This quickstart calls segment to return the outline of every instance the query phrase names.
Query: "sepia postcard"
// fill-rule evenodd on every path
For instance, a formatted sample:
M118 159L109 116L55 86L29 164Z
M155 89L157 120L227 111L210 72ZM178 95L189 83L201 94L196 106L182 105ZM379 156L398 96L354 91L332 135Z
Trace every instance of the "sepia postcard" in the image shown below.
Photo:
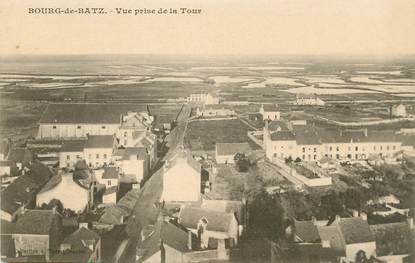
M1 262L94 263L413 263L415 259L415 0L162 0L0 0L0 148Z

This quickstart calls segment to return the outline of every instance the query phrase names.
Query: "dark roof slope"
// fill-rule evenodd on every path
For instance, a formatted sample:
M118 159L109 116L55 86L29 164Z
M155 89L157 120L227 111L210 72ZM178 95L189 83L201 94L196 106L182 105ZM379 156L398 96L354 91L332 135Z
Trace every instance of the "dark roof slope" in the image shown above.
M267 112L277 112L278 110L278 108L276 104L264 104L263 107L264 111Z
M19 207L30 201L34 194L52 177L52 173L46 165L36 162L29 166L30 171L26 174L19 177L10 184L6 189L1 192L1 210L11 214L15 212Z
M115 124L120 123L120 115L130 111L140 111L145 110L145 105L129 104L104 104L82 103L63 103L61 104L52 104L48 105L41 118L40 123L56 123L87 124Z
M12 161L17 162L23 163L25 165L29 164L29 162L33 161L33 155L28 149L24 148L12 148L8 156L8 160Z
M104 168L104 172L102 178L103 179L117 179L119 174L118 169L119 168L115 167L111 166L112 167L106 167Z
M365 220L355 217L350 218L341 218L339 223L335 220L332 224L334 225L338 225L343 236L346 244L350 244L370 242L374 242L375 239L372 233L368 224Z
M62 146L60 150L62 152L82 152L85 146L86 142L86 140L77 140L75 141L65 141Z
M51 210L25 210L24 214L19 215L15 228L15 233L20 234L38 234L45 235L49 234L52 225L53 225L54 221L59 220L59 214Z
M90 135L89 137L88 135L88 140L86 141L85 148L113 148L114 138L112 135Z
M310 243L317 242L321 239L320 238L317 227L312 221L295 221L295 232L298 237L304 242Z
M208 222L207 226L207 230L213 231L224 232L228 232L234 215L231 213L227 213L210 210L188 206L187 206L180 210L180 224L188 228L196 229L200 219L205 218Z

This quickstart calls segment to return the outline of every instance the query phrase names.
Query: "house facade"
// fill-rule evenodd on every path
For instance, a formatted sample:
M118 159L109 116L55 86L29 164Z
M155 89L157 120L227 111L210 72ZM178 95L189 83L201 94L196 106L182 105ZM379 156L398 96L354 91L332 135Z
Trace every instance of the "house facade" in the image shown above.
M163 179L163 191L160 200L167 202L194 202L200 200L201 188L201 168L200 164L186 153L184 152L179 152L163 166L160 170Z
M324 157L328 157L332 159L340 159L363 160L367 159L371 156L378 156L387 158L391 158L401 151L402 143L400 138L392 131L378 131L358 130L349 131L322 129L310 126L299 126L288 127L280 125L276 128L269 128L273 123L265 125L264 132L264 145L267 158L271 160L278 158L282 159L290 157L294 159L298 158L304 161L318 161Z
M325 104L325 102L319 98L318 97L316 94L296 94L296 100L294 103L294 104L299 105L305 105L324 106Z
M207 105L215 104L219 104L219 98L209 93L202 93L198 94L190 94L188 98L187 96L187 102L190 103L201 103Z

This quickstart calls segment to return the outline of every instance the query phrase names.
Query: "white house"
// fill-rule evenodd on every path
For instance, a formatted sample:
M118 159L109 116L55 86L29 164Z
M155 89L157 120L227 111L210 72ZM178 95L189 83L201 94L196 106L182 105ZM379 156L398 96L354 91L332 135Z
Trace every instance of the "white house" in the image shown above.
M220 240L230 240L232 245L236 245L238 243L239 233L239 229L237 219L233 213L229 213L189 206L186 206L180 210L179 217L179 223L197 235L201 242L201 248L207 248L209 243L209 239Z
M173 158L166 162L162 168L158 172L162 173L163 188L160 200L168 202L194 202L200 200L201 188L201 165L186 153L184 152L178 152Z
M86 142L86 140L77 140L75 141L68 141L64 142L64 143L60 149L59 154L59 167L62 168L67 167L65 168L70 168L74 166L76 162L84 159L84 149Z
M279 120L280 118L280 112L275 104L262 104L260 109L259 112L262 116L264 121L265 120Z
M84 147L84 158L86 162L90 167L97 168L110 164L112 156L113 150L116 146L116 141L114 135L90 135L87 140Z
M391 116L396 117L407 117L407 115L406 106L402 104L397 104L399 105L393 105L390 110L391 112Z
M201 103L207 105L215 104L219 104L219 99L218 97L213 95L210 93L201 93L199 94L190 94L189 98L188 96L187 98L187 102L190 103Z
M116 204L116 198L118 187L119 186L105 186L107 187L103 195L103 204Z
M311 105L324 106L325 104L325 102L319 98L318 98L316 94L300 93L302 94L296 94L296 100L294 103L294 104L299 105Z
M392 131L387 130L381 131L374 130L370 131L366 129L360 130L349 130L327 129L311 126L300 127L282 122L277 122L275 126L274 121L265 125L264 132L264 146L267 158L272 160L276 158L283 159L290 157L294 159L299 158L304 161L311 161L316 162L325 156L333 159L367 160L372 154L383 157L392 157L397 153L401 151L402 139Z
M147 135L147 131L150 131L155 117L149 115L148 112L127 112L127 115L121 115L120 127L117 132L117 137L119 140L119 145L122 145L124 147L133 147Z
M125 175L129 175L129 177L134 177L136 182L139 183L148 176L150 168L150 156L148 153L146 148L142 147L130 147L126 148L117 149L114 153L113 157L118 168L120 168L120 172Z
M217 163L234 163L234 156L238 153L244 153L242 154L248 155L252 150L252 149L248 143L216 143L215 152L215 159Z
M101 183L104 184L107 188L118 185L119 173L119 168L117 167L111 166L109 167L105 167L101 178L97 180Z
M49 203L53 199L57 199L61 201L64 207L64 208L68 208L77 212L85 209L88 204L89 198L89 190L81 186L72 179L72 174L68 173L63 175L59 174L54 176L39 192L36 196L36 203L39 207L44 203Z

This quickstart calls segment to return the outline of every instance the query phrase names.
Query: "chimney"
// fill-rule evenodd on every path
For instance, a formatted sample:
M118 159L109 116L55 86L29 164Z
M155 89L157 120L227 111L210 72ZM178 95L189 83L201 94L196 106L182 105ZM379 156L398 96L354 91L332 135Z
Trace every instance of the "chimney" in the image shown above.
M57 213L56 207L55 205L52 209L52 213L55 214Z
M88 223L86 222L80 222L79 225L79 229L84 228L88 229Z
M361 212L360 215L361 219L365 221L367 221L367 214L363 212Z
M336 215L335 218L335 222L339 223L341 219L339 215Z
M368 135L368 129L366 128L365 127L364 132L365 137L369 136Z
M413 230L414 228L413 222L413 218L412 217L408 217L407 219L407 223L410 230Z
M352 210L353 216L354 217L358 217L359 216L359 212L356 210Z
M192 250L192 232L190 231L188 231L188 237L187 248L190 250Z
M123 215L121 215L120 220L120 224L124 224L124 221L125 219Z
M331 247L330 240L322 240L321 243L322 243L322 247L325 248L330 248Z

